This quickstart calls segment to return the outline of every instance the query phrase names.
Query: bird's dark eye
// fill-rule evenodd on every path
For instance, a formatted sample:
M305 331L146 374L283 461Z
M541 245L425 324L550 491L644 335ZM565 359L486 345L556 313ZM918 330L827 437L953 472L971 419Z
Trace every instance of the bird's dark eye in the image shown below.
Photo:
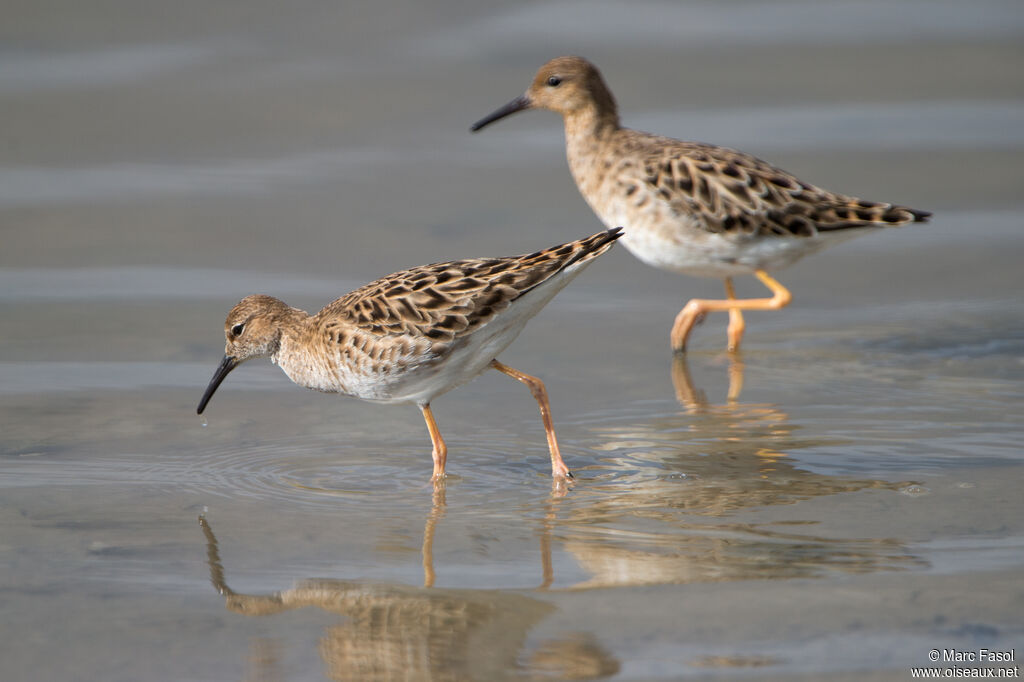
M240 323L235 325L231 328L231 332L233 336L237 337L237 336L241 335L244 330L245 325L244 323Z
M555 87L559 86L563 80L559 77L555 76L550 76L546 81L548 86Z

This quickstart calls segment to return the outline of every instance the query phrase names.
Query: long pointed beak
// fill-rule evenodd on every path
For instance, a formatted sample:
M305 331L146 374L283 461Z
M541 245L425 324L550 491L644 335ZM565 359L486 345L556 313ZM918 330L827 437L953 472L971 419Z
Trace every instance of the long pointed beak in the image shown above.
M521 95L477 122L471 128L471 132L476 132L493 122L522 110L530 108L532 105L530 101L525 95Z
M225 355L210 381L208 386L202 397L197 409L197 414L202 414L207 404L216 390L229 373L240 363L234 356Z

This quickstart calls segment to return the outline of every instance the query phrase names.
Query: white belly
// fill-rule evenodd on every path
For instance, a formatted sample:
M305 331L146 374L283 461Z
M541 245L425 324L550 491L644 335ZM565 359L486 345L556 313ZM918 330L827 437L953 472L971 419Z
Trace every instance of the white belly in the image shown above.
M826 247L859 235L871 228L820 233L812 237L756 236L710 233L699 227L686 217L674 217L670 220L654 211L646 215L619 210L600 217L608 227L621 226L626 230L620 241L633 255L646 264L662 269L694 276L723 278L752 273L757 270L776 271L789 266L805 256L815 253Z

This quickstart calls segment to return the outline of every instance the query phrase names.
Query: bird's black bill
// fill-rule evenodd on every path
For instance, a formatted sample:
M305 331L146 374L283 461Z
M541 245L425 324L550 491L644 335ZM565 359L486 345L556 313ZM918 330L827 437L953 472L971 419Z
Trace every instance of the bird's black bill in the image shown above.
M237 359L231 356L225 355L215 372L197 408L197 414L202 414L206 406L214 393L225 378L239 363Z
M486 126L493 122L522 110L529 108L531 105L529 99L524 95L511 101L482 119L476 122L471 128L471 132L476 132Z

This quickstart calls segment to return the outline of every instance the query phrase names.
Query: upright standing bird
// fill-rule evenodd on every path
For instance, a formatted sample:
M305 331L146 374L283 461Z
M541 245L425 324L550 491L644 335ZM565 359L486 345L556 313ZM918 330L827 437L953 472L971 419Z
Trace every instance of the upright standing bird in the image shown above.
M548 109L563 115L569 167L583 197L606 226L623 225L626 229L622 242L640 260L654 267L699 276L724 278L727 300L691 299L677 316L670 336L673 349L684 352L691 328L708 312L729 311L728 349L738 350L745 327L741 310L777 310L789 304L792 294L769 274L835 243L875 229L925 221L931 213L891 204L867 201L821 189L746 153L722 147L658 136L621 127L615 100L597 68L583 58L570 56L553 59L540 68L527 92L471 126L474 132L512 113L531 108ZM731 277L753 273L772 293L771 298L736 299Z
M226 351L196 410L201 415L210 399L229 372L246 360L268 356L295 384L323 392L340 393L379 403L415 403L422 410L433 445L433 480L444 478L447 450L430 409L430 401L491 367L528 385L539 405L551 455L552 475L556 480L573 477L561 457L552 423L548 398L543 381L500 363L495 357L510 345L528 321L592 261L611 247L622 231L616 227L583 239L522 256L458 261L421 266L386 276L339 298L312 316L268 295L250 295L234 306L225 320Z

